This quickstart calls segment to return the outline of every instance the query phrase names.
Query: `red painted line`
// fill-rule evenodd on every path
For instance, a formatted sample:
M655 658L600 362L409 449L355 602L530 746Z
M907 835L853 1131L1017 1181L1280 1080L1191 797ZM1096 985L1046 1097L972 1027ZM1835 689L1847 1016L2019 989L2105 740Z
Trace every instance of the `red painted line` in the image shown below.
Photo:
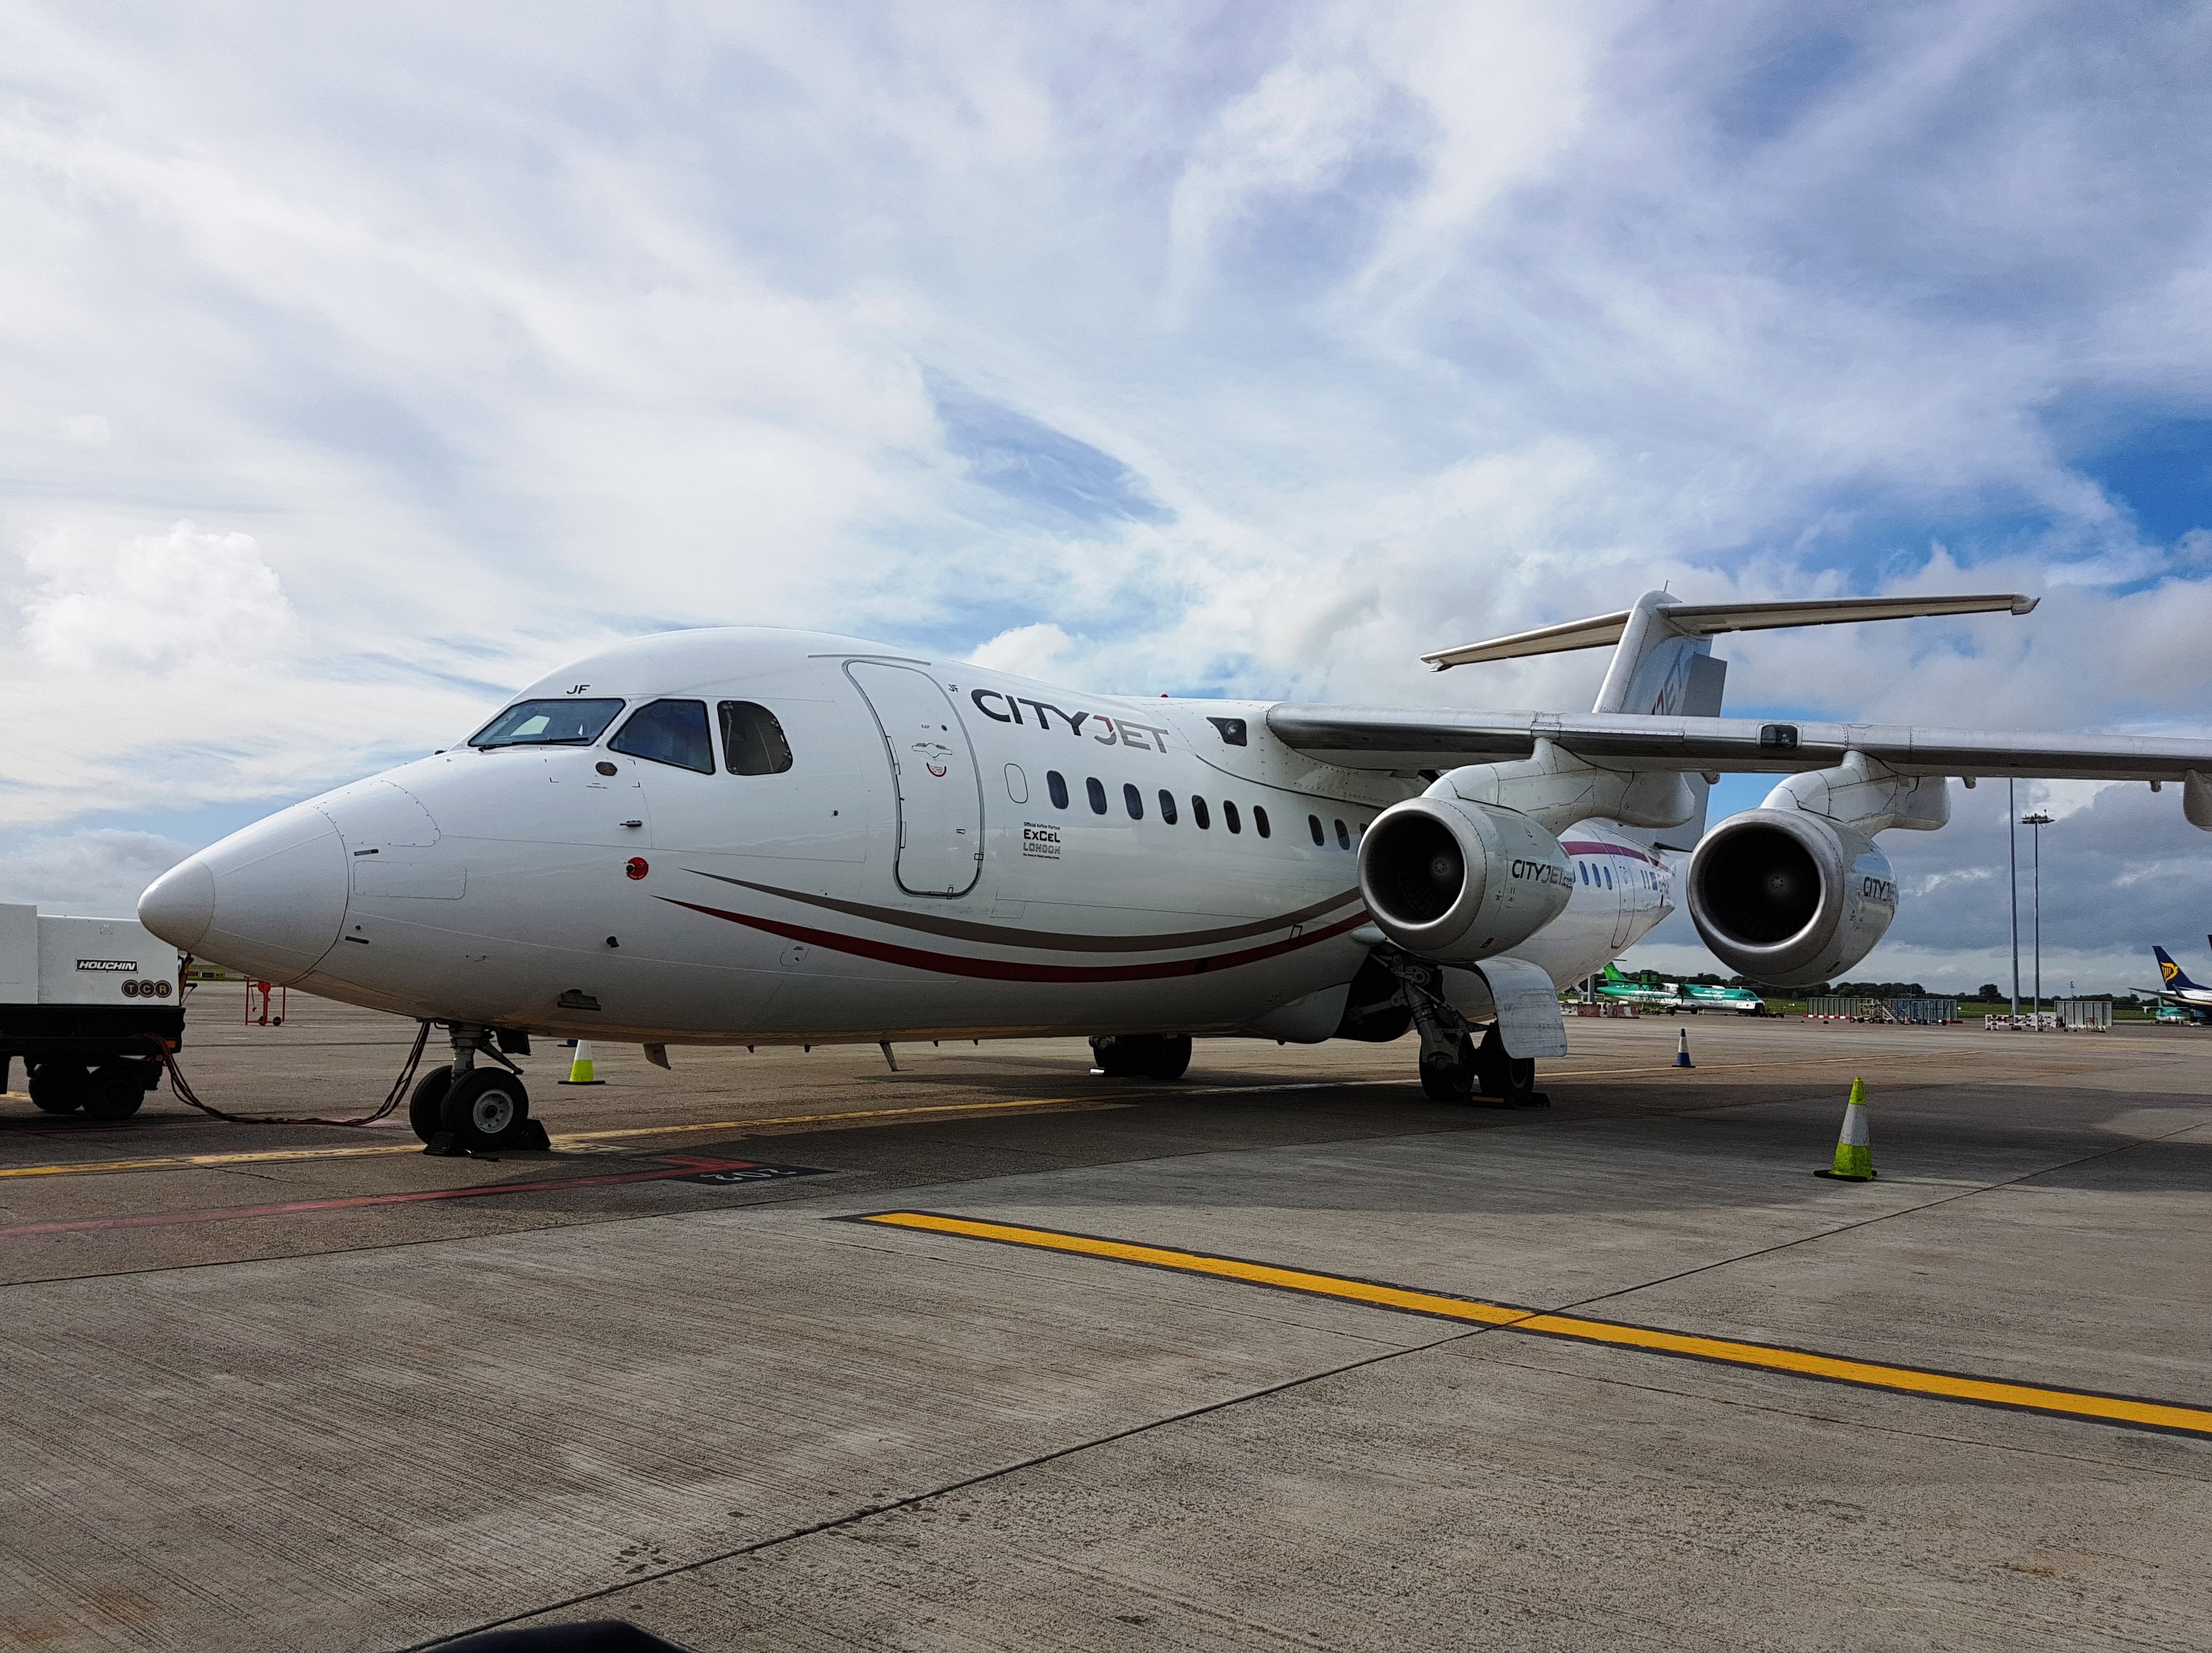
M665 1180L710 1171L746 1169L760 1162L689 1157L665 1157L665 1169L653 1171L472 1186L457 1188L295 1201L270 1205L31 1224L0 1228L0 1240L56 1234L152 1228L537 1191L562 1190Z
M1131 966L1061 966L963 957L865 939L662 896L671 904L793 939L932 973L988 979L1047 983L1090 983L1188 976L1243 965L1316 945L1370 921L1364 910L1335 924L1279 942L1206 957Z

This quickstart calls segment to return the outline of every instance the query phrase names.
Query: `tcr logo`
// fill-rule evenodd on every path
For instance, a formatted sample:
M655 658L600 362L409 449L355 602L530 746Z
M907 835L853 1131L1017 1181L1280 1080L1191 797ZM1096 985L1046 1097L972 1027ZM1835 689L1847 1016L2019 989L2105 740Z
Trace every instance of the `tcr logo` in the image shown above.
M1030 721L1021 714L1024 706L1033 711L1037 726L1049 731L1054 716L1064 720L1072 734L1080 736L1086 723L1095 724L1098 729L1090 737L1099 744L1164 752L1166 728L1139 724L1126 719L1117 720L1104 714L1079 711L1071 714L1050 703L984 689L971 690L971 701L982 714L1001 723L1024 726ZM996 701L1007 709L996 710L986 701Z

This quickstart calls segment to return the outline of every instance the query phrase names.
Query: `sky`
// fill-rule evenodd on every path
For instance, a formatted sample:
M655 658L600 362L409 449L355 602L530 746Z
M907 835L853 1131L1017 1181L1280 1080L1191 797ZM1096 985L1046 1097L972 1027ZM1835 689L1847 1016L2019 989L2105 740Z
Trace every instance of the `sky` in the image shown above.
M1620 606L1659 584L1695 601L1973 589L2039 594L2035 614L1726 639L1731 713L2201 735L2212 659L2212 8L2201 4L1200 4L293 7L15 2L0 23L0 899L117 913L166 865L269 810L462 737L521 683L614 640L685 626L752 623L835 629L1109 691L1508 708L1588 706L1602 653L1426 673L1419 652ZM2023 786L2057 820L2044 834L2044 975L2091 990L2146 982L2154 939L2194 965L2212 922L2212 843L2182 823L2177 788ZM1905 898L1897 926L1855 975L1963 986L2008 978L2003 788L1981 786L1941 833L1884 835ZM1690 971L1714 963L1677 917L1628 961Z

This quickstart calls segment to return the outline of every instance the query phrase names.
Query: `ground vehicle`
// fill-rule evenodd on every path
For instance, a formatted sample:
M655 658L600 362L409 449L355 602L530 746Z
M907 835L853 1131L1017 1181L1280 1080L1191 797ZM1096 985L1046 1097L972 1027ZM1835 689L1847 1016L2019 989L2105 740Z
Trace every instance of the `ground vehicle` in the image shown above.
M0 1090L17 1057L24 1061L31 1098L41 1110L61 1115L82 1110L94 1120L118 1120L134 1114L161 1077L160 1050L181 1044L184 1019L180 954L134 920L43 915L32 905L0 904Z

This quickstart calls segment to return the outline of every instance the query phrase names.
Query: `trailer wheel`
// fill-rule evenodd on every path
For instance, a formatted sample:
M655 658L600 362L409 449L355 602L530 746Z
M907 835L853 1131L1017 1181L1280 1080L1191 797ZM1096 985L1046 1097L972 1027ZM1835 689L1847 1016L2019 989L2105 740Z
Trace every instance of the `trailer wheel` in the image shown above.
M142 1061L120 1061L103 1064L90 1075L82 1104L87 1117L103 1121L118 1121L137 1113L154 1076L149 1071L151 1065Z
M76 1111L84 1103L89 1086L89 1074L82 1064L47 1059L29 1068L28 1091L35 1106L47 1114L65 1115Z
M453 1083L453 1071L449 1063L425 1072L411 1092L408 1111L409 1123L419 1139L427 1143L441 1130L441 1112L446 1093Z
M476 1068L455 1081L445 1094L441 1112L442 1130L452 1134L457 1145L473 1151L520 1142L521 1128L529 1119L529 1100L521 1079L498 1068Z

